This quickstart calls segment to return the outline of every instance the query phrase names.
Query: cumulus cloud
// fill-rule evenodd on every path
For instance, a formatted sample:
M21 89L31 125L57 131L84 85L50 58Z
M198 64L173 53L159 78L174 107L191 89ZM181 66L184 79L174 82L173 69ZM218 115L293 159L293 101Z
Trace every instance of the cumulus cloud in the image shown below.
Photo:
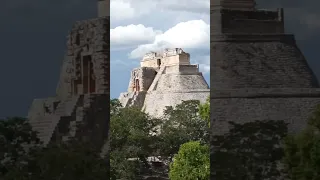
M112 18L112 20L119 20L128 19L133 17L138 14L135 13L137 13L133 7L132 7L130 2L128 2L120 0L111 0L110 5L110 15Z
M148 43L153 42L155 38L157 35L162 33L161 31L155 30L151 27L145 27L145 26L141 24L136 25L130 24L132 25L123 26L119 26L115 28L110 30L110 39L111 47L112 49L121 47L124 48L138 45L139 44Z
M146 53L152 51L157 51L161 50L165 48L187 48L198 49L203 48L208 49L210 44L210 25L206 23L202 20L190 20L192 21L183 22L179 23L173 27L162 33L156 35L152 43L144 44L140 45L130 53L130 58L138 58L142 57Z
M209 14L210 12L210 1L208 0L183 0L185 1L177 0L161 0L163 1L158 1L161 7L162 7L165 9L176 11L186 11L194 13L202 13Z
M116 21L129 19L133 19L143 15L157 13L161 13L168 10L173 11L182 12L199 13L203 14L204 13L209 14L210 4L210 0L186 0L182 1L174 0L152 0L154 1L146 0L111 0L110 4L112 21ZM192 4L192 6L189 5Z

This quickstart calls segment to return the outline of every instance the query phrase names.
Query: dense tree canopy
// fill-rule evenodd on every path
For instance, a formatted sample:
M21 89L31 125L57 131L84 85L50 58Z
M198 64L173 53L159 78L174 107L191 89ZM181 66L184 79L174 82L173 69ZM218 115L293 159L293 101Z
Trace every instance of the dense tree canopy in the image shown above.
M157 119L151 117L137 109L133 108L122 108L118 100L112 100L111 109L113 108L110 127L111 129L111 167L114 179L136 179L142 172L141 161L144 167L148 167L148 163L146 161L147 157L154 156L158 157L165 161L170 160L177 153L181 145L190 141L198 141L202 143L208 143L209 137L208 125L207 120L203 119L200 114L199 109L201 105L199 101L185 101L175 107L166 107L163 118ZM134 158L138 158L139 162L132 160Z
M213 178L221 180L251 180L271 178L278 179L281 175L279 169L277 169L277 165L281 160L284 154L283 149L281 146L283 140L287 134L287 124L283 121L274 121L270 120L268 121L257 121L243 124L229 123L232 127L228 133L220 136L216 136L212 138L211 146L213 144L213 150L211 160L211 167L213 171Z
M25 167L24 161L31 155L26 148L32 148L32 149L36 148L40 145L40 141L37 137L37 134L34 130L33 132L31 127L25 118L15 117L1 120L0 121L0 175L3 176L9 172L12 168L17 167Z
M189 142L184 144L180 146L179 152L174 156L174 160L172 164L171 162L170 169L170 180L208 180L210 176L210 150L208 145L202 145L200 142L196 141L191 141Z
M87 143L84 144L77 140L72 140L62 144L54 144L44 148L37 137L36 134L28 123L25 118L11 118L0 121L0 152L1 158L0 171L1 169L0 179L13 180L30 180L39 179L54 180L58 179L63 180L74 180L105 179L109 177L109 169L106 165L106 160L101 159L97 150L92 148L93 146Z
M285 156L284 161L288 175L291 180L315 180L320 179L320 133L319 135L320 127L320 106L318 106L316 110L309 120L309 124L307 128L302 132L296 135L291 135L286 138L285 145Z
M172 158L178 151L181 145L190 141L199 141L202 143L209 143L209 129L207 121L201 118L199 111L200 101L191 100L189 101L184 101L180 104L178 104L175 108L171 107L167 107L165 111L165 115L161 125L161 133L159 136L158 142L159 155L165 158Z

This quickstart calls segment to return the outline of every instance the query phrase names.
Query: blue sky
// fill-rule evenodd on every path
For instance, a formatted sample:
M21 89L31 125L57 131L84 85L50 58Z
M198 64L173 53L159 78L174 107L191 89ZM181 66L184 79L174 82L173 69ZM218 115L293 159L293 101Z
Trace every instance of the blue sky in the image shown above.
M131 70L136 67L139 67L139 62L145 52L161 50L165 48L182 48L191 55L191 63L200 65L200 68L209 84L209 57L210 53L209 46L210 33L209 18L210 1L206 0L187 0L183 1L173 0L141 0L137 1L131 0L111 0L111 91L111 98L118 98L120 93L127 91ZM190 2L194 6L189 6Z

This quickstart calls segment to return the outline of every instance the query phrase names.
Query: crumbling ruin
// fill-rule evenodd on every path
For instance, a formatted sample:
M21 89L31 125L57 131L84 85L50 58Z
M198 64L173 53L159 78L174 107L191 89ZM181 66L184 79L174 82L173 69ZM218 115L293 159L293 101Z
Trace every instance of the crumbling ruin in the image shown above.
M110 39L110 18L108 14L109 9L107 1L98 1L99 13L99 17L95 19L86 20L75 23L67 38L67 52L61 68L60 78L56 92L56 96L43 99L35 99L30 108L28 115L29 122L34 130L38 131L40 140L46 145L52 142L58 142L67 140L71 138L78 138L92 142L101 148L106 141L108 136L109 120L109 104L110 100L109 91L110 73L109 69L110 61L110 49L109 45Z
M181 48L175 48L173 49L166 49L162 52L151 52L146 54L141 61L141 67L135 69L131 72L131 76L128 88L128 92L122 93L119 98L120 101L124 107L133 106L137 107L141 109L152 116L159 117L163 115L163 111L166 106L174 106L182 102L182 100L200 100L200 102L204 102L209 96L209 88L201 72L199 72L199 65L190 65L190 55L182 50Z

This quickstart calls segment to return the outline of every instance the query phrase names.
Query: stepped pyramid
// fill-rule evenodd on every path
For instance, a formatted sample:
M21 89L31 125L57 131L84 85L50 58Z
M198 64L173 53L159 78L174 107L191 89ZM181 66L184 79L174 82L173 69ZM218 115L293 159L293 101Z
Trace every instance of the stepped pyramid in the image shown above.
M141 109L152 116L159 117L163 115L163 111L166 106L174 106L182 102L182 100L200 100L203 104L210 95L209 87L202 74L199 70L199 65L190 65L190 54L186 53L180 48L174 48L172 49L166 49L162 52L151 52L146 54L141 61L141 67L133 69L131 73L131 76L128 88L128 92L122 93L120 95L119 100L124 107L134 106Z
M211 83L213 87L211 94L211 125L213 134L223 134L229 130L228 121L232 121L242 123L258 120L283 120L289 124L289 132L294 133L301 131L307 125L307 119L320 101L320 91L318 82L315 76L302 53L297 46L294 35L285 33L284 24L284 13L283 9L271 10L261 10L255 9L255 0L211 0Z
M59 142L67 140L71 138L81 138L93 142L101 149L107 139L108 135L110 103L109 86L109 73L110 57L109 52L110 32L110 17L107 16L108 12L107 1L98 1L99 18L76 22L73 26L67 38L67 52L61 68L60 79L57 88L55 96L43 99L35 99L30 108L28 115L28 119L33 129L39 132L39 139L46 145L52 142Z

